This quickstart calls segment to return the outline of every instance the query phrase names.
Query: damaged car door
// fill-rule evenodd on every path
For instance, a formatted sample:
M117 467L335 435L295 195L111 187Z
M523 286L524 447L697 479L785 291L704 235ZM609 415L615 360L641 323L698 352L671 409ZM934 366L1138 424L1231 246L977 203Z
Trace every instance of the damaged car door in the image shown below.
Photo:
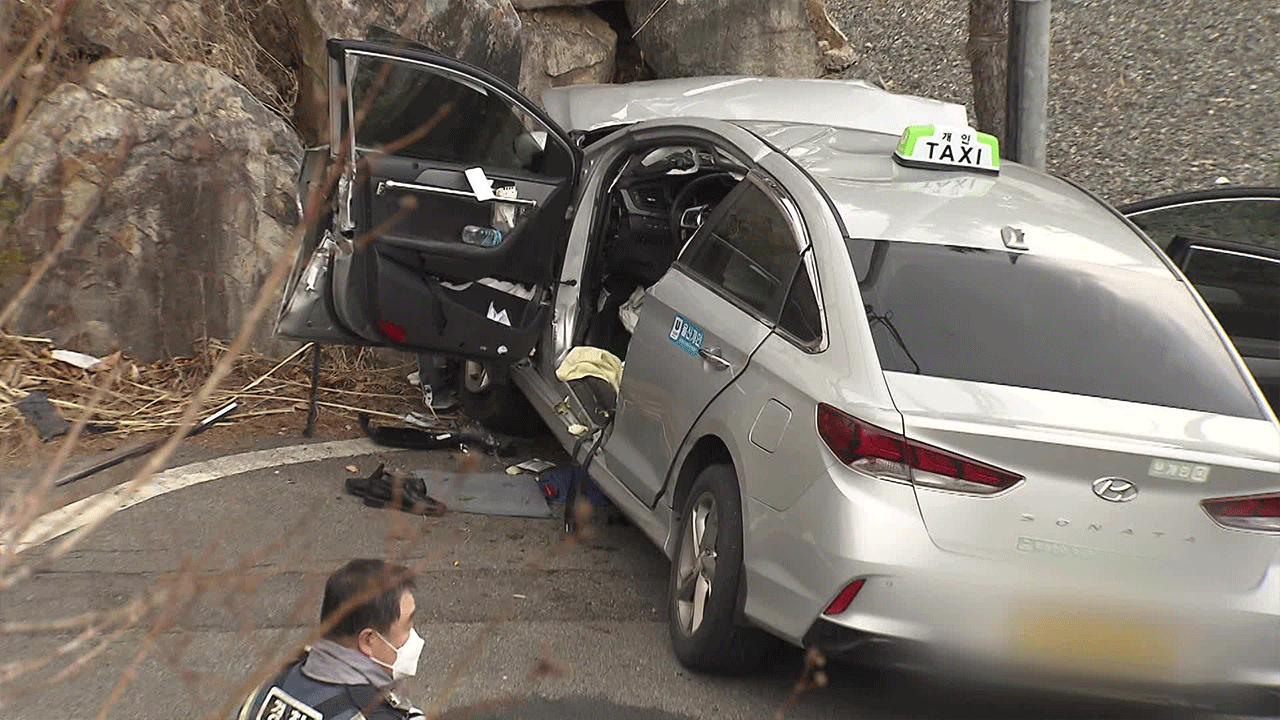
M755 352L773 330L803 255L797 219L780 185L755 171L743 179L688 242L673 265L648 294L630 343L620 388L616 426L602 449L601 465L646 505L653 506L664 487L669 468L690 430L713 400L743 373Z
M369 41L330 40L330 162L344 166L333 192L329 219L302 244L277 322L276 335L297 340L388 346L412 352L430 352L487 362L515 362L529 354L545 325L566 243L569 213L582 155L565 133L528 100L498 79L477 68L428 51Z

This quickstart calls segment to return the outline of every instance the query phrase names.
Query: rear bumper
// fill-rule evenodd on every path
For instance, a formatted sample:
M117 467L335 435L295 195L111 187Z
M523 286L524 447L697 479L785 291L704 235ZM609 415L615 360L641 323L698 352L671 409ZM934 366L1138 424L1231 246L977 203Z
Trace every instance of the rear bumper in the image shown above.
M1094 583L1083 586L1033 559L1017 564L986 560L943 550L932 542L919 515L913 487L861 477L837 464L786 512L777 512L748 500L747 618L796 644L820 648L837 657L1008 684L1059 687L1069 693L1138 699L1235 696L1243 689L1280 687L1280 572L1273 566L1258 587L1237 592L1161 595L1131 577L1115 577L1108 588ZM1074 676L1056 668L1032 670L1018 652L1013 620L1035 615L1052 620L1060 607L1086 637L1099 629L1071 613L1075 604L1127 608L1157 640L1170 640L1178 655L1159 671L1093 666ZM845 612L829 617L822 612L846 584L864 578L861 590Z
M828 659L852 664L926 674L932 679L1016 691L1034 690L1120 701L1180 706L1202 711L1231 712L1249 715L1271 716L1280 715L1280 688L1262 685L1220 682L1216 683L1178 684L1160 681L1142 681L1028 672L1023 669L991 660L977 661L970 655L956 656L928 643L862 631L819 618L805 636L803 645L821 650Z

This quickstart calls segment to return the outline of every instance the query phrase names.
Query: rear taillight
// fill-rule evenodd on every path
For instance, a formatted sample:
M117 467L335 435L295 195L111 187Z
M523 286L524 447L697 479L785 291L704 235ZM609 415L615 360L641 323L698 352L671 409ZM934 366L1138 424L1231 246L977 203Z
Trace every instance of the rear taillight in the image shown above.
M909 481L918 485L981 494L994 494L1021 482L1022 476L943 450L907 439L901 435L863 422L829 405L818 404L817 423L819 434L830 450L845 464L860 471L888 479Z
M1251 530L1280 532L1280 493L1254 496L1212 499L1202 501L1201 505L1210 516L1218 523L1228 527Z

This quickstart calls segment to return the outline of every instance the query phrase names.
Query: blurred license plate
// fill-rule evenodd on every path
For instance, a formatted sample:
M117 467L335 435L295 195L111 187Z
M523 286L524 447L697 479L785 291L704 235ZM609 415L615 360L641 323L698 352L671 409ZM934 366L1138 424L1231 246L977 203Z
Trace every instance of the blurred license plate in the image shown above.
M1174 628L1154 620L1121 611L1035 608L1024 608L1013 612L1009 636L1010 650L1025 661L1055 669L1115 673L1145 677L1162 674L1174 668L1181 659L1178 639Z

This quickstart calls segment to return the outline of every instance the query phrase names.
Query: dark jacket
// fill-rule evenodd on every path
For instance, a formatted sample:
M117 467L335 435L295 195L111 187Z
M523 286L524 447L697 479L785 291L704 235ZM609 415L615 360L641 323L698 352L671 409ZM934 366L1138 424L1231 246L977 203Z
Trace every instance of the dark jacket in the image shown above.
M422 717L422 712L389 689L392 679L388 671L362 654L332 641L322 639L309 648L303 658L288 665L283 670L252 693L241 708L236 720L362 720L409 720Z

